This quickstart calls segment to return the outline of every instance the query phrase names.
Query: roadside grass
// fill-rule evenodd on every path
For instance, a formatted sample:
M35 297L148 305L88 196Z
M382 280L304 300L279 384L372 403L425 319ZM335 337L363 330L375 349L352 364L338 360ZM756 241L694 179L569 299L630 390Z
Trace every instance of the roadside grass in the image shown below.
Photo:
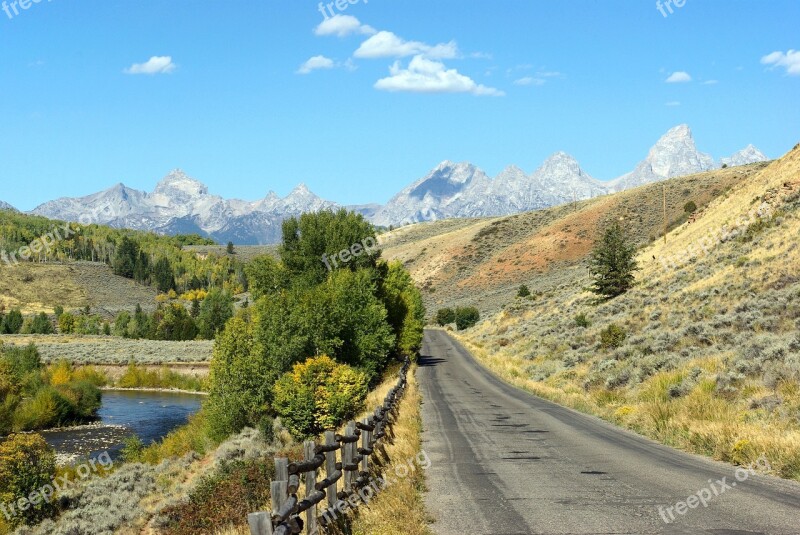
M753 401L766 398L774 393L755 380L742 380L737 391L747 393L744 397L737 394L726 398L717 394L717 375L723 373L723 362L718 359L689 361L676 370L658 372L634 389L609 389L604 386L594 386L587 390L581 386L591 372L589 367L576 368L539 381L530 378L525 371L530 364L524 359L495 351L472 341L462 334L452 334L486 367L512 384L533 394L577 410L594 415L670 446L738 465L749 465L763 455L770 461L772 475L800 481L800 428L790 415L800 413L800 385L795 381L782 382L777 390L787 414L783 417L764 408L752 409ZM691 381L691 387L686 380L696 374L698 369L704 370Z
M422 441L421 396L416 376L417 367L413 365L409 372L408 386L400 406L399 416L393 427L392 435L378 456L378 464L372 464L371 468L372 476L376 478L384 474L391 474L395 483L376 495L367 505L361 505L350 526L350 531L345 532L354 535L394 535L400 533L408 535L428 535L432 533L429 527L430 518L425 511L423 494L425 490L425 473L418 463L413 471L406 477L396 477L405 465L407 469L409 460L419 459L422 454Z

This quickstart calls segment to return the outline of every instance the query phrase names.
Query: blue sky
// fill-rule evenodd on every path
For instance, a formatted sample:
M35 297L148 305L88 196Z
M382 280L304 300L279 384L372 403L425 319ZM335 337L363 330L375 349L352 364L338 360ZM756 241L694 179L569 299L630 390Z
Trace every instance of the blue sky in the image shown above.
M602 180L628 172L667 129L682 122L691 125L699 148L719 158L753 143L772 158L782 155L800 140L800 31L800 1L685 0L683 7L665 6L666 18L652 1L425 1L359 0L323 17L317 0L191 1L42 0L23 10L6 0L9 14L0 10L0 199L26 210L55 197L84 195L119 183L148 191L172 168L180 167L222 196L257 200L273 189L283 196L301 181L322 197L343 203L383 202L443 160L471 161L493 176L510 163L532 172L549 154L561 149L575 156L587 172Z

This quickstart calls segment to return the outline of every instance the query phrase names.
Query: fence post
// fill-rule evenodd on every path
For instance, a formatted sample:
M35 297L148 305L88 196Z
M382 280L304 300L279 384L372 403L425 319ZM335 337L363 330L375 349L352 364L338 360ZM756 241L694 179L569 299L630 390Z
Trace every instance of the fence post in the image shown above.
M288 498L288 459L284 458L275 458L275 479L271 484L271 492L273 513L277 513Z
M353 447L354 443L344 443L343 456L343 469L345 469L347 465L351 464L353 459ZM344 491L348 493L352 492L352 471L346 470L344 474ZM355 434L355 426L354 422L349 422L346 427L345 432L346 437Z
M367 430L362 430L362 448L366 450L370 448L370 444L371 432ZM361 471L368 474L369 466L369 455L365 454L363 457L361 464ZM370 418L363 418L362 423L366 426L370 425Z
M271 517L267 512L258 512L256 513L252 513L248 515L248 522L251 535L273 535L273 529Z
M317 506L314 505L306 511L306 533L311 534L317 534ZM305 473L306 483L306 498L309 499L315 490L317 470L312 470ZM316 445L314 441L306 441L304 444L304 460L309 461L314 460Z
M325 453L326 459L326 476L329 477L336 471L336 451L331 451ZM333 507L337 504L337 484L335 483L326 489L328 506ZM325 443L328 447L336 444L335 435L335 431L326 431L325 436Z

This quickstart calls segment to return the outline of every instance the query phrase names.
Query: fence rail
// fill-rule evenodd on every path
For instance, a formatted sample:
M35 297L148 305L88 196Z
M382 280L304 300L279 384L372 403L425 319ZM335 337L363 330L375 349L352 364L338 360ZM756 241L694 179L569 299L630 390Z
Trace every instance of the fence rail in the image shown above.
M304 443L304 460L290 463L287 458L275 458L275 480L271 482L272 511L251 513L247 516L251 535L284 535L304 533L317 535L322 527L349 507L348 501L370 482L369 464L378 444L386 435L396 416L400 401L407 385L407 374L411 363L407 360L400 370L397 384L389 391L382 405L375 409L374 413L360 422L349 422L343 434L326 431L323 445L310 440ZM301 476L305 478L305 497L301 500L296 496L301 486ZM325 478L317 481L320 469L325 466ZM319 507L326 500L326 506ZM301 517L305 513L305 522Z

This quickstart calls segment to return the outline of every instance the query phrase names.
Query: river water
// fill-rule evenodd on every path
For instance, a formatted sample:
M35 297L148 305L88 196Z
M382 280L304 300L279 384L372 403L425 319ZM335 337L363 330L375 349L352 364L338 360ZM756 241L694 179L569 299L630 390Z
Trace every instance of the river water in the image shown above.
M159 440L175 429L185 424L191 415L199 410L204 396L190 394L163 392L126 391L102 391L102 405L98 413L99 421L91 425L41 432L45 439L59 453L59 460L64 461L82 457L93 457L108 450L112 458L118 457L126 438L136 435L147 445Z

